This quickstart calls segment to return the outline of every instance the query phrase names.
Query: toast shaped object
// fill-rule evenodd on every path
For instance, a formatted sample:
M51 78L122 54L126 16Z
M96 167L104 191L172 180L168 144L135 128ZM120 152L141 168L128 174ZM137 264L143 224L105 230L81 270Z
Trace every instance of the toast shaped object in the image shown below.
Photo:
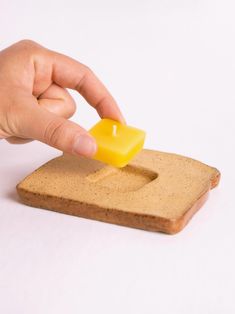
M209 191L218 184L220 176L219 171L200 162L192 159L174 154L148 150L142 150L129 165L123 168L113 168L98 161L65 154L50 161L34 172L17 185L17 191L23 203L32 206L51 210L63 213L152 231L159 231L172 234L179 232L187 223L193 215L206 201Z

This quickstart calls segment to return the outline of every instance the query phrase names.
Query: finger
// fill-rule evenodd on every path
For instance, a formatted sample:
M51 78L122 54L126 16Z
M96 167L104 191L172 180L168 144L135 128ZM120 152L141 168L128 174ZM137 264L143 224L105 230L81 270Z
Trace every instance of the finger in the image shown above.
M38 101L39 105L47 110L56 114L59 116L66 118L70 118L75 113L76 109L76 105L74 100L67 90L58 86L59 85L53 84L48 88L48 89L39 96Z
M68 91L54 84L53 84L42 94L41 94L38 100L38 104L42 107L55 114L62 117L66 118L70 118L74 113L76 109L76 106L74 101L70 94L69 95ZM12 136L5 139L12 144L24 144L33 141L32 139L27 139L14 136Z
M47 99L42 99L37 102L40 104L41 108L43 108L59 116L67 119L71 117L73 114L72 112L68 110L68 106L66 106L66 104L63 100ZM13 136L11 136L5 139L12 144L24 144L33 141L32 139L27 139L19 137Z
M106 88L102 83L90 69L86 66L73 59L61 54L54 52L50 51L50 55L51 61L53 65L52 74L52 78L55 83L65 88L70 88L78 91L87 101L91 105L96 109L101 118L110 118L125 123L125 120L116 102Z
M42 99L38 100L38 102L41 108L43 108L59 116L67 119L71 117L73 114L71 110L68 110L68 107L64 101L60 99L56 100L57 99ZM24 144L33 141L32 139L27 139L19 137L13 136L11 136L5 139L12 144Z
M96 143L93 137L91 137L87 131L77 124L58 116L35 104L36 100L33 96L28 99L22 99L22 103L24 103L24 110L18 110L17 115L17 124L14 128L18 131L16 135L20 137L36 139L65 152L75 154L83 155L87 157L92 157L95 153L97 149Z

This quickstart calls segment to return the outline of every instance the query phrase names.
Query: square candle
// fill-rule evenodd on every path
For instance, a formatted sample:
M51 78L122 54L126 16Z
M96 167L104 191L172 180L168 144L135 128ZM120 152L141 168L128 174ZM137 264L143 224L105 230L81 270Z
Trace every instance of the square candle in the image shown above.
M125 125L113 120L107 119L101 119L97 124L93 126L89 132L95 139L98 147L97 151L94 157L94 159L98 160L117 167L124 167L142 148L144 143L145 137L145 132L139 129Z

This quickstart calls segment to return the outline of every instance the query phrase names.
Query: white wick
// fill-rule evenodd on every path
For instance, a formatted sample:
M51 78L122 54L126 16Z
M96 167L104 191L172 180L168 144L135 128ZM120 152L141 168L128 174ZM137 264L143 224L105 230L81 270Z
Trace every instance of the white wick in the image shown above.
M117 136L117 125L113 125L112 135L115 136Z

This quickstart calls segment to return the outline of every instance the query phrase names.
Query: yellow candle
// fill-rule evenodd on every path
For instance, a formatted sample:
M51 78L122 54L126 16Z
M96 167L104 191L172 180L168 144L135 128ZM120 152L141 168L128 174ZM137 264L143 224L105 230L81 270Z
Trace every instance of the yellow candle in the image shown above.
M96 140L98 149L96 155L95 153L94 159L98 160L117 167L124 167L142 148L144 143L145 137L145 132L136 128L125 125L113 120L107 119L102 119L94 126L93 126L89 132Z

